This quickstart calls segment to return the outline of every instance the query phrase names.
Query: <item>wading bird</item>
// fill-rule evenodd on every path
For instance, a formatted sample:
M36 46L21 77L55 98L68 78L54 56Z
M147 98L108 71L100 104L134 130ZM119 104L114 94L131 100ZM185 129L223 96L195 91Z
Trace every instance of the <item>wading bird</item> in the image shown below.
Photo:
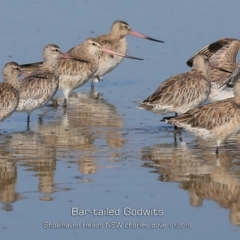
M18 105L19 101L19 84L18 77L21 73L21 69L19 65L15 62L10 62L6 64L5 65L3 69L3 81L0 85L0 121L2 121L11 115L16 109Z
M189 110L197 107L204 103L208 96L211 90L211 85L210 80L208 74L208 70L210 67L214 67L210 62L209 64L208 58L202 54L198 54L193 58L192 70L188 72L184 73L178 74L166 80L157 88L155 92L142 102L139 106L140 109L152 110L152 111L157 113L164 114L174 112L177 114L181 114Z
M63 106L66 107L69 95L71 91L80 87L85 84L89 80L90 80L93 75L97 70L99 65L99 56L104 52L110 54L111 56L115 55L132 59L139 60L143 60L143 59L130 56L115 52L102 47L95 38L87 38L83 43L78 45L73 48L67 53L72 59L60 59L58 64L59 80L59 89L63 90L64 97L64 101ZM30 72L40 67L42 63L35 63L29 64L21 65L24 71Z
M48 44L43 51L43 64L34 71L28 76L24 78L19 81L20 87L20 97L18 106L16 111L21 112L27 112L28 116L27 117L27 121L29 125L31 111L42 107L54 96L58 89L59 83L58 59L61 57L70 58L70 56L62 53L57 45L53 44ZM26 71L23 68L22 71Z
M213 103L207 104L199 108L193 109L181 115L181 116L169 119L165 119L166 123L175 125L175 126L184 128L188 131L200 138L208 140L209 139L214 139L216 142L216 154L218 154L220 144L232 135L237 134L240 130L240 61L237 67L228 80L232 82L234 86L233 91L235 97L226 99Z

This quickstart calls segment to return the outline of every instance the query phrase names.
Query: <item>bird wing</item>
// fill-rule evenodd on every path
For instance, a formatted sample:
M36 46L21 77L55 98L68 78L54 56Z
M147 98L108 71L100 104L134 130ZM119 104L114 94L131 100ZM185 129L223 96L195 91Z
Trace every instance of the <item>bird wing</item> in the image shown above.
M20 100L29 99L37 100L40 99L45 98L45 100L53 96L54 95L58 88L58 81L50 81L55 79L56 77L54 74L46 72L45 73L41 72L33 72L35 73L21 80L20 81Z
M73 58L70 60L72 60L89 63L90 62L83 53L83 44L80 44L74 47L69 50L68 50L67 54ZM62 58L58 60L60 61L60 62L64 60L67 60Z
M18 93L16 91L10 84L6 83L1 83L0 86L0 108L2 112L4 109L8 109L13 103L15 103L17 107L18 99Z
M235 64L236 62L236 58L238 51L240 47L240 42L238 39L224 38L208 45L200 50L195 54L186 62L188 66L192 67L194 57L199 53L203 54L208 57L211 63L216 64L221 66L224 62Z
M209 83L206 81L200 81L204 78L201 75L197 74L195 70L191 70L191 72L184 73L176 75L170 78L163 82L153 94L143 101L143 103L149 104L153 105L158 104L165 106L173 105L173 107L177 107L189 103L195 99L199 98L199 94L207 90L206 85Z
M96 72L96 68L95 63L91 62L81 61L73 59L61 59L59 62L59 66L58 71L59 69L59 74L62 75L75 76L75 75L80 73L84 74L87 71L92 72L95 70Z
M32 63L24 64L20 65L21 69L21 71L29 73L33 73L32 72L37 70L38 68L42 66L43 62L34 62L36 63Z
M227 99L214 103L207 104L199 108L194 109L190 110L178 117L172 118L167 122L178 126L182 126L182 124L186 125L190 125L193 129L194 127L199 128L203 128L209 130L210 130L217 126L223 125L230 122L233 117L235 112L239 111L237 106L233 99Z

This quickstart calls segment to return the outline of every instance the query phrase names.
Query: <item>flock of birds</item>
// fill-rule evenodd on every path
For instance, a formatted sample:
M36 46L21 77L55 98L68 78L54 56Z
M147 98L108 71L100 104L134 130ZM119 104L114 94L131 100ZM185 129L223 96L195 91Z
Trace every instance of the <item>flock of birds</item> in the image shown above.
M206 140L212 139L216 141L216 154L218 154L220 144L229 137L240 132L240 62L236 65L236 59L240 46L240 40L236 39L225 38L217 41L205 47L192 56L187 62L188 66L192 67L192 71L176 75L166 80L159 86L155 92L141 103L139 107L163 114L175 112L175 117L168 117L162 118L166 123L175 125L177 127L184 128L196 136ZM207 99L211 103L201 106Z
M236 59L240 44L240 40L236 39L226 38L217 41L203 48L195 54L187 61L187 65L193 68L189 72L175 75L164 81L151 96L147 98L139 105L140 109L150 110L157 113L164 114L173 112L176 116L163 118L165 122L187 130L195 135L205 139L215 139L217 144L216 153L218 153L220 144L229 137L240 131L240 63L236 64ZM67 53L63 54L58 46L54 44L48 44L43 51L43 61L39 62L19 65L15 62L8 62L3 69L3 81L0 85L0 120L2 121L8 117L15 111L23 111L28 113L27 121L29 125L31 111L42 107L52 99L58 89L62 90L64 95L63 107L67 107L68 98L71 91L82 86L91 79L91 86L94 87L94 83L100 81L104 75L111 71L125 58L139 60L143 59L126 55L127 49L126 35L132 35L154 41L164 43L163 41L151 38L132 30L125 21L114 21L110 33L93 38L88 38L82 43L70 49ZM207 99L211 103L201 106ZM22 79L18 79L19 75L23 75ZM56 100L52 101L57 105Z
M92 88L95 82L101 80L104 75L112 70L122 61L123 57L138 60L144 60L126 55L127 49L126 35L128 34L158 42L162 41L148 37L132 30L126 22L122 21L115 21L112 26L111 33L94 38L88 38L82 43L70 49L67 53L63 54L58 46L54 44L48 44L43 51L43 62L32 63L19 65L15 62L11 62L6 64L3 69L3 82L0 87L0 113L2 121L11 115L15 111L28 113L27 121L29 125L30 115L33 110L43 107L54 96L58 89L62 90L64 95L64 100L63 107L66 107L69 95L72 90L80 87L92 78ZM22 79L18 80L18 75L24 75ZM58 102L54 101L55 105Z

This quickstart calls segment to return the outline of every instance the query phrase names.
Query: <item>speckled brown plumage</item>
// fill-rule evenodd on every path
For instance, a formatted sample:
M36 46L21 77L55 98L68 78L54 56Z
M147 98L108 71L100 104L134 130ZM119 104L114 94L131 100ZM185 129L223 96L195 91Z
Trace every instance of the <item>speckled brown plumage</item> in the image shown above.
M32 111L36 109L44 106L54 95L58 89L59 81L58 60L62 54L59 47L54 44L49 44L44 48L43 53L44 60L42 65L39 67L28 76L20 80L20 97L19 104L16 110L21 112L24 111L28 113L28 123L29 121L29 117Z
M69 94L71 91L84 85L93 75L97 71L99 64L99 58L102 51L107 52L109 50L102 48L102 47L95 38L87 38L83 43L76 46L70 49L67 54L73 58L69 59L60 59L59 61L58 70L60 75L59 78L59 89L63 90L64 98L64 102L63 106L66 107ZM41 65L40 61L39 63L27 64L22 65L27 72L30 72L36 69L38 69ZM112 52L112 54L121 55L121 57L125 57L134 59L143 60L134 57L121 54L116 52Z
M207 71L208 69L208 58L201 54L198 54L194 59L193 69L189 72L176 75L164 81L157 89L157 90L140 104L139 108L141 108L154 111L158 113L165 114L171 112L175 112L181 114L185 112L202 104L207 98L210 92L211 87Z
M96 37L97 40L103 47L122 54L126 54L127 52L127 45L126 36L128 35L132 35L150 40L163 43L163 41L151 38L133 31L130 27L129 24L124 21L116 20L112 25L110 33L102 35ZM92 88L94 85L94 83L99 81L102 77L103 76L114 69L114 68L118 66L123 59L122 57L116 56L111 55L103 53L100 58L99 61L99 67L97 71L95 73L92 79Z
M212 90L209 96L209 101L212 102L218 101L226 98L233 97L232 89L228 88L225 84L229 76L236 66L236 59L240 46L240 40L236 39L228 38L224 38L213 43L203 48L191 57L187 62L187 66L192 66L193 59L195 55L199 53L203 54L209 58L209 61L218 67L224 69L224 70L213 68L209 71L211 83L212 83Z
M5 65L3 69L3 81L0 85L0 120L2 121L8 117L14 112L17 107L19 100L19 85L18 76L21 72L20 70L20 66L15 62L10 62L6 64Z
M233 91L234 95L234 98L225 99L218 102L205 105L199 108L194 109L190 110L182 115L181 116L164 120L168 123L184 128L195 135L204 139L215 139L217 143L216 153L218 152L218 148L223 141L234 134L238 133L240 130L240 81L239 74L236 73L235 83Z
M71 91L84 85L93 75L97 71L99 63L99 56L102 47L95 38L87 38L83 43L76 46L68 51L69 55L76 59L67 59L61 60L59 64L60 78L60 82L59 89L63 90L64 95L65 99L64 106L66 106L69 94Z

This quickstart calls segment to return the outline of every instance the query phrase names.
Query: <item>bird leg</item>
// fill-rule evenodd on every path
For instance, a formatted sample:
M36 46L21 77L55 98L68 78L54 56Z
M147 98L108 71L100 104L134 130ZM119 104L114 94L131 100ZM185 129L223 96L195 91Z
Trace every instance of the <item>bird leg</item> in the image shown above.
M52 104L50 106L54 108L57 108L59 105L57 101L58 100L52 99L51 98Z
M38 119L38 125L42 125L43 122L42 117L41 115Z
M177 147L177 136L179 133L179 139L180 143L184 143L182 137L182 128L176 128L178 129L174 129L174 146Z
M27 119L27 125L29 125L30 121L30 114L28 114Z
M67 100L68 99L64 98L63 107L66 108L67 106Z
M216 149L215 153L216 153L217 158L218 158L219 148L219 146L217 146Z
M174 127L175 130L179 129L175 124ZM178 115L175 111L175 117L179 116Z

